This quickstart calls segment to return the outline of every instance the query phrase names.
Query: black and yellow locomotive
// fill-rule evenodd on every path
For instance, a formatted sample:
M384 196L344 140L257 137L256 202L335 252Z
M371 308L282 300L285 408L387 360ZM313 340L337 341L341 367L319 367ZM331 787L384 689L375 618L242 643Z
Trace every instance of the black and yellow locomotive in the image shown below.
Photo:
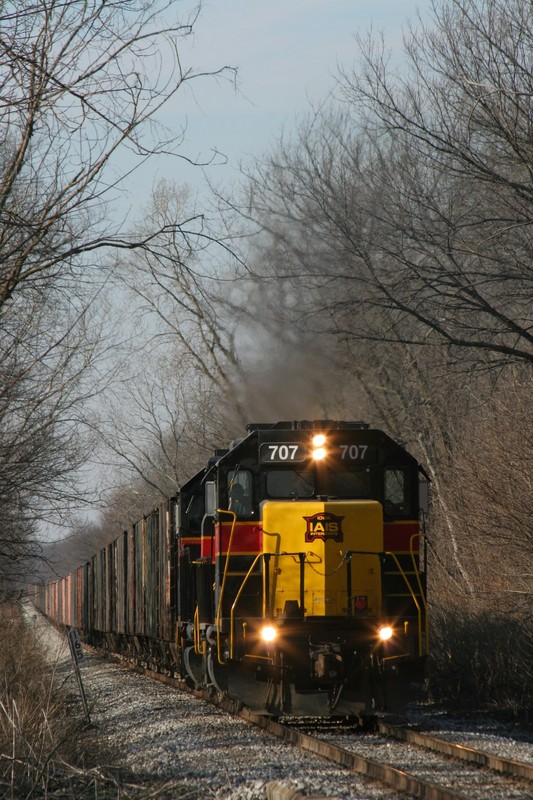
M244 702L255 711L274 715L335 715L374 714L378 709L400 710L410 695L409 684L422 681L427 647L427 621L425 551L421 526L420 489L426 485L420 465L406 450L382 432L363 423L324 420L248 425L248 435L215 455L178 493L72 574L40 591L40 605L57 622L78 627L88 640L133 655Z

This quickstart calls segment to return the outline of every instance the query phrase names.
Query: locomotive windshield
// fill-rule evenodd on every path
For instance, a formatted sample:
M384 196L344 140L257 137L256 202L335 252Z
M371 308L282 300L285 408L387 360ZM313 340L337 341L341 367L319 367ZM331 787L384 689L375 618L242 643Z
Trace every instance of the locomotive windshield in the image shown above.
M320 481L319 494L344 498L356 497L360 498L369 497L371 489L370 474L368 471L341 471L337 472L326 472L320 476Z
M290 470L272 470L267 472L266 477L266 487L268 496L274 498L295 498L312 497L315 493L315 477L313 472L298 472Z
M323 471L316 475L313 471L271 470L266 473L266 483L267 495L272 498L308 498L317 495L323 495L342 498L369 497L371 490L370 473L366 471Z

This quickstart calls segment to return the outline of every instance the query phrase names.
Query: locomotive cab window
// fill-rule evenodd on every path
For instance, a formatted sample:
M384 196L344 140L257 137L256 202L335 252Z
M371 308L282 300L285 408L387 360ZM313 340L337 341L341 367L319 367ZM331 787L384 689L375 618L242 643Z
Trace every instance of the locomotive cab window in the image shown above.
M180 528L189 533L196 533L200 531L203 516L205 509L205 504L204 497L200 495L195 494L188 497L183 497L180 505L179 520Z
M331 497L347 498L354 497L368 497L370 494L370 472L366 471L343 471L327 473L322 476L319 492Z
M315 494L314 474L311 472L298 472L291 470L272 470L267 472L266 477L266 489L269 497L278 498L288 498L311 497Z
M253 502L252 493L252 473L248 470L231 470L227 475L228 505L228 509L232 511L239 517L249 517L252 513Z
M386 514L406 516L411 512L409 472L406 468L392 468L384 470L384 510Z

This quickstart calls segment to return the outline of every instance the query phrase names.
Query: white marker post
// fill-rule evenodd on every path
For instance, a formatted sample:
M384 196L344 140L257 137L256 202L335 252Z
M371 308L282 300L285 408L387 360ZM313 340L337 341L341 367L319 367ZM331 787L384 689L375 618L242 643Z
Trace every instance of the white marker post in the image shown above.
M79 687L86 718L87 724L90 724L90 717L85 693L82 681L79 663L83 658L83 653L81 640L78 631L74 628L70 628L68 632L68 638L71 654L74 664Z

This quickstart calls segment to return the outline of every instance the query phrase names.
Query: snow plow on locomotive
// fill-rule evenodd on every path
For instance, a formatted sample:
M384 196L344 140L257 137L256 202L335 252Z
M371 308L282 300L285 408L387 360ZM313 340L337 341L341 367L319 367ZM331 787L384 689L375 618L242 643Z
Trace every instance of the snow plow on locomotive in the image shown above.
M381 709L399 713L410 696L410 684L422 682L428 646L424 535L420 523L420 487L426 485L418 461L384 433L359 422L301 421L249 425L247 437L218 452L177 494L73 574L42 590L40 604L46 613L60 623L76 626L88 640L138 657L159 668L177 672L197 685L215 688L258 712L273 715L372 715Z

